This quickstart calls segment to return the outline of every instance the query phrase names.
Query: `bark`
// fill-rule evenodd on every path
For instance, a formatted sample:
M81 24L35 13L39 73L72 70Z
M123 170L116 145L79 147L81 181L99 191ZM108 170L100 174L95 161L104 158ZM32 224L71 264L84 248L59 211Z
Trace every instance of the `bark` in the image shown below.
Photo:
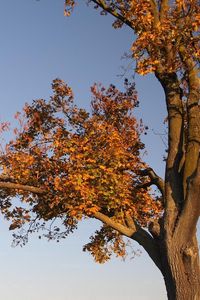
M200 270L198 250L198 245L195 234L188 243L184 245L180 245L179 237L177 236L170 240L167 240L161 245L162 265L161 271L163 275L166 287L168 299L171 300L200 300Z
M111 219L100 213L97 213L96 218L97 218L118 231L136 241L144 248L161 272L165 282L167 294L169 300L200 300L200 271L198 247L195 231L189 240L186 235L185 238L181 233L181 227L179 231L175 231L174 235L171 235L171 231L165 231L164 225L159 228L159 223L154 224L155 228L152 226L150 231L151 235L146 231L141 228L136 226L131 220L128 220L129 227L128 228L120 224L113 222Z
M165 223L164 221L165 230L172 234L176 224L176 221L182 205L183 196L182 183L182 175L179 171L181 162L183 155L183 143L184 133L183 112L182 93L178 79L177 74L175 73L165 74L167 73L155 73L162 86L164 90L166 99L166 103L168 114L168 155L166 164L165 183Z
M0 189L4 188L7 189L11 189L27 191L32 193L39 194L45 194L46 192L45 190L34 186L25 185L11 182L4 182L0 181Z

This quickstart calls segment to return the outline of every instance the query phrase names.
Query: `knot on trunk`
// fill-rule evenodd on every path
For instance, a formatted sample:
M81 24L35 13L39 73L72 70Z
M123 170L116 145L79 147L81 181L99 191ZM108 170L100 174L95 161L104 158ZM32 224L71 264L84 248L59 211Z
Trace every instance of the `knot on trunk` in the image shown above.
M193 249L190 247L186 247L183 251L183 255L188 257L192 257L194 254Z

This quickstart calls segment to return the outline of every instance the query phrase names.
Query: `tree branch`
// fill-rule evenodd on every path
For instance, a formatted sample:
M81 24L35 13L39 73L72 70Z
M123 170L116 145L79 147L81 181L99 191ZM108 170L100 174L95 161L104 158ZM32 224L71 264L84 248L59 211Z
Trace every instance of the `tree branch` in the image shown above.
M132 23L116 11L115 11L108 6L107 6L103 0L90 0L94 3L110 14L116 18L121 21L133 30L134 30Z
M169 232L172 234L174 230L174 226L176 225L176 220L179 213L180 208L183 202L182 176L179 172L180 166L184 152L184 111L182 97L182 91L180 87L180 83L177 75L175 72L169 73L164 72L160 70L155 73L155 74L164 89L165 95L168 114L168 155L166 164L165 181L165 220L168 225Z
M154 17L154 27L156 27L159 21L158 8L157 4L155 0L149 0L149 1L151 5L151 10L152 14Z
M127 220L129 224L132 227L127 227L121 224L116 222L107 216L97 211L94 215L95 218L101 221L107 225L121 233L121 234L126 236L136 241L145 249L156 265L160 270L161 268L161 264L159 254L159 250L157 245L155 241L152 236L133 221Z
M159 269L161 270L161 265L160 252L159 247L155 240L147 231L143 229L139 226L137 226L137 231L132 234L131 239L132 239L138 242L146 251Z
M129 228L119 223L117 223L109 217L105 215L100 212L96 212L94 215L95 218L101 221L107 225L111 227L119 232L124 235L128 237L131 237L136 230L136 226L135 228Z
M160 9L160 20L162 21L164 18L167 11L169 7L169 1L167 0L161 0Z
M116 18L121 21L128 26L133 30L134 30L134 26L133 26L132 22L127 19L121 14L118 13L117 10L112 9L110 6L106 5L105 1L101 0L91 0L91 1ZM156 2L153 0L149 0L149 1L151 5L151 10L152 14L154 17L154 24L155 26L158 22L159 21L158 10ZM118 6L117 9L119 10Z
M152 168L148 168L144 170L139 171L141 172L139 173L143 176L150 176L148 177L152 180L151 181L144 184L138 187L147 187L151 185L156 185L160 191L164 199L164 180L156 174L154 170Z
M188 179L195 171L197 167L199 157L200 147L200 108L199 104L200 94L200 87L199 70L196 65L196 62L190 57L188 57L187 51L185 45L181 45L179 49L182 61L186 68L188 75L189 91L189 95L186 103L187 109L188 131L188 140L186 152L185 156L184 169L183 179L184 195L184 200L187 192Z
M136 224L132 218L128 218L127 220L129 225L128 224L129 227L123 225L114 221L114 220L100 212L96 212L93 217L96 218L117 231L121 234L130 238L136 241L145 249L156 265L159 269L161 268L161 264L159 254L159 249L153 237L146 231ZM0 188L14 189L26 191L31 192L37 194L44 194L47 192L44 189L32 186L20 184L10 182L6 182L0 181Z
M0 181L0 188L15 189L20 190L27 191L38 194L45 194L46 192L45 190L37 187L26 185L20 184L9 182Z

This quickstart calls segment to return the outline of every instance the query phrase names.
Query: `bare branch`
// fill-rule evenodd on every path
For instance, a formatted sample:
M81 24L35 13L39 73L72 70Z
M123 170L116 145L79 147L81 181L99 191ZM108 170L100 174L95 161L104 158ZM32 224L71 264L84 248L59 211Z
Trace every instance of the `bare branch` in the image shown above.
M131 237L136 230L136 227L132 228L129 228L119 223L117 223L109 217L105 215L100 212L96 212L94 215L95 218L101 221L107 225L111 227L119 232L124 235L128 237Z
M144 184L138 187L142 187L144 188L152 185L156 185L160 191L164 199L164 180L156 174L154 170L152 168L148 168L144 170L139 171L141 172L139 173L143 176L150 176L148 177L152 180L151 181Z
M135 223L132 218L129 214L126 214L126 222L129 228L135 229L136 228Z
M110 14L116 18L121 21L133 30L134 30L134 28L131 22L128 20L122 15L118 13L119 12L113 10L113 9L108 6L107 6L105 2L101 0L90 0L94 3Z
M37 187L27 185L19 184L11 182L8 182L0 181L0 188L15 189L20 190L27 191L38 194L45 194L46 192L45 190Z
M110 14L116 18L121 21L132 29L134 30L134 26L132 22L127 19L121 14L118 12L116 11L121 9L115 5L116 6L116 10L112 9L110 6L106 5L105 1L101 0L92 0L90 1L94 3L97 5L102 8L102 9ZM151 6L151 10L152 14L154 17L154 24L155 26L158 22L159 21L158 10L156 2L153 0L149 0Z

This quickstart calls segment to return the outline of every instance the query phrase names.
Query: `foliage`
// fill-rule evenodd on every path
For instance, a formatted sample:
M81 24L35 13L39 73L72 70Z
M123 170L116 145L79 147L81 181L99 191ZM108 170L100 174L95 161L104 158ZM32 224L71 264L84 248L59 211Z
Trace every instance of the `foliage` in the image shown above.
M200 58L199 42L200 8L198 0L174 0L169 3L166 1L142 0L137 1L135 0L119 0L115 1L111 0L106 0L94 1L90 0L89 3L94 3L95 9L102 8L101 14L111 13L116 18L113 24L114 28L120 28L125 24L132 28L136 35L136 39L133 43L131 50L133 59L137 61L136 71L142 75L159 70L163 72L175 72L184 70L186 59L191 58L198 62ZM65 15L69 16L78 2L73 0L65 0Z
M1 155L2 173L0 184L1 192L1 208L7 218L14 219L10 229L19 227L26 222L31 222L30 207L37 218L46 221L60 217L67 228L67 233L74 230L78 221L84 218L93 217L102 221L104 225L84 248L92 253L97 261L103 262L109 258L113 251L120 256L125 256L125 245L121 236L127 236L142 245L163 275L170 300L200 299L200 271L196 228L200 212L199 194L200 190L200 118L199 41L200 9L199 0L90 0L86 3L94 4L95 9L100 9L102 15L110 14L116 18L113 25L116 29L126 25L133 31L132 59L136 61L136 72L143 75L153 72L163 88L168 115L168 149L166 161L165 178L161 178L140 159L140 152L143 148L140 138L143 129L136 121L131 112L138 104L135 88L126 81L126 90L122 93L112 86L107 89L93 85L92 115L72 104L73 97L71 89L58 79L53 82L54 93L49 102L40 99L25 107L25 127L17 135L16 139L8 145L5 153ZM9 208L11 198L19 194L21 199L29 208ZM70 15L79 0L65 0L65 15ZM161 194L159 198L151 193L150 185L156 185ZM5 123L2 128L7 128Z
M91 89L92 93L91 114L87 113L84 109L79 109L73 102L73 92L63 81L56 79L52 83L53 95L48 102L42 99L34 101L31 105L26 104L24 108L24 115L17 113L16 117L21 125L21 130L15 130L16 138L6 146L6 151L1 156L2 176L7 174L18 183L43 189L45 193L38 196L22 190L7 190L4 196L7 202L9 197L20 196L22 202L29 204L34 215L47 221L56 217L61 218L68 231L73 231L76 227L77 222L86 217L94 217L96 212L102 212L122 224L127 214L134 218L138 223L146 227L150 218L156 218L161 208L160 203L152 195L148 189L138 189L138 185L146 180L140 176L139 171L147 166L141 161L140 152L144 146L140 140L140 135L144 130L142 124L138 124L132 113L138 104L138 100L134 85L125 80L125 92L121 92L112 85L107 89L95 84ZM107 240L114 242L113 250L119 255L125 255L124 250L120 250L122 241L120 235L104 226L84 249L90 250L99 262L109 257L104 248ZM8 208L5 204L2 210L7 217L13 219L11 229L20 228L25 222L32 222L31 216L25 208Z

